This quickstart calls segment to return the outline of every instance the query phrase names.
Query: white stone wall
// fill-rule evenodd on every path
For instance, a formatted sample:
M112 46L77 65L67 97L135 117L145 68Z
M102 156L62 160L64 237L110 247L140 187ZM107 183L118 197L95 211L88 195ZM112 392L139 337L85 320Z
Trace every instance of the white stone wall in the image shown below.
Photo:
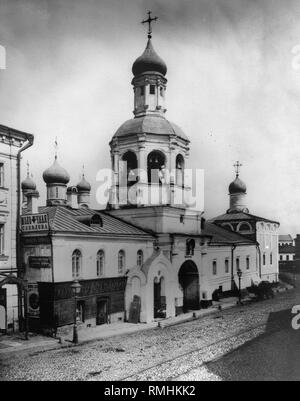
M154 280L163 276L165 284L167 303L167 318L175 315L175 307L182 307L183 303L183 293L180 287L178 277L180 269L184 262L188 261L192 261L197 267L199 275L199 290L200 300L211 300L213 292L221 286L223 287L223 291L227 291L231 290L231 246L208 246L207 242L203 244L203 240L198 237L194 237L196 246L194 250L194 255L186 256L186 240L193 237L175 236L173 244L166 234L159 237L158 242L160 253L146 269L140 269L134 268L129 272L128 281L126 292L126 310L128 315L131 302L135 294L141 297L141 322L150 322L154 320L153 293ZM258 282L258 259L257 250L255 245L239 246L234 250L234 279L238 287L238 280L235 260L238 256L240 260L240 268L243 273L241 284L241 288L245 288L251 286L252 282ZM212 261L217 261L217 274L213 275ZM229 261L229 271L225 274L225 261L226 257ZM250 263L248 270L246 266L246 258L249 257ZM172 261L170 256L172 253Z
M261 279L266 280L272 282L278 280L279 269L278 264L279 260L278 241L279 224L266 222L256 222L257 240L261 254ZM264 261L264 254L265 256L265 264ZM271 254L272 256L272 262L271 259Z
M129 269L133 268L137 263L137 251L141 249L144 252L144 261L152 254L153 246L152 241L148 241L143 239L135 239L113 238L101 239L88 236L84 239L79 237L53 237L53 273L55 282L72 281L72 252L77 249L81 251L82 257L82 271L79 279L85 280L99 278L97 275L97 263L96 265L97 253L100 250L104 250L105 256L105 269L103 277L115 277L119 276L118 269L118 252L124 249L126 259L124 273Z

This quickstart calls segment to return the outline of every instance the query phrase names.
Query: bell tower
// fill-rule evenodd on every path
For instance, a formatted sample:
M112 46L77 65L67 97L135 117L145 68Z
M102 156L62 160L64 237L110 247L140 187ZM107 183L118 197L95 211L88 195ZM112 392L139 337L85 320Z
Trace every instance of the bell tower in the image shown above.
M158 17L151 18L151 12L148 12L148 19L141 22L148 25L148 35L146 47L142 55L135 60L132 66L133 77L132 82L134 93L134 117L122 124L113 137L110 143L113 175L113 183L110 194L109 209L138 208L148 206L159 206L166 205L187 208L189 204L190 189L184 177L189 155L189 139L179 127L166 119L166 80L167 65L154 49L152 42L152 24Z

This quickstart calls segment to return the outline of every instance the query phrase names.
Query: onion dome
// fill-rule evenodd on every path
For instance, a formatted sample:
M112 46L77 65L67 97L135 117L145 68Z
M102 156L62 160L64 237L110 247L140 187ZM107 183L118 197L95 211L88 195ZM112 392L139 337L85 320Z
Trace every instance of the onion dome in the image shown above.
M30 178L30 177L28 172L26 179L22 181L21 185L22 191L35 191L36 189L36 185L34 181Z
M247 187L246 189L246 184L241 180L240 179L238 175L237 175L235 180L229 185L229 194L246 193Z
M83 173L81 181L77 184L77 188L78 192L89 192L91 190L91 186L90 184L85 178L85 177Z
M165 63L158 55L155 51L152 44L151 39L149 38L145 49L142 55L135 60L132 67L133 76L137 76L145 72L156 72L161 74L165 76L167 71L167 67Z
M53 162L52 166L45 170L43 174L43 178L46 184L66 184L70 181L70 177L67 171L62 167L61 167L57 161L57 157L55 157L54 164Z

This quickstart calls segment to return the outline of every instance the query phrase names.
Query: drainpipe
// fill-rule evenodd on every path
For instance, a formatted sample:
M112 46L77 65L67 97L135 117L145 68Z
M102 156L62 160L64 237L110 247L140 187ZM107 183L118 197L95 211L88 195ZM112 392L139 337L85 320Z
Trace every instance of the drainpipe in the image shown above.
M28 134L24 133L25 137L28 142L18 151L17 156L17 199L16 222L16 259L17 275L20 279L20 272L22 259L21 258L21 251L20 230L20 224L21 202L21 176L20 172L21 160L21 153L33 145L34 140L34 136L32 134ZM19 329L22 316L22 292L18 287L18 311ZM28 324L26 322L26 338L27 336L27 328ZM27 297L27 291L23 295ZM26 315L27 320L27 311L24 311ZM26 302L24 304L26 307Z
M232 244L231 249L231 290L233 291L235 287L234 276L234 250L236 249L236 245Z
M258 252L259 258L259 277L261 280L261 252L259 244L257 242L256 247Z

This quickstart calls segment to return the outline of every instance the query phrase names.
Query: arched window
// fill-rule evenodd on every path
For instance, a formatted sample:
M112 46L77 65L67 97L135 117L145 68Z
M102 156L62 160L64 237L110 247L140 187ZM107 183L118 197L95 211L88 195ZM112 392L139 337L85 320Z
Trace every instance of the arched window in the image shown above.
M240 259L238 256L236 259L236 269L237 271L240 270Z
M246 269L249 270L250 268L250 258L248 255L246 258Z
M229 273L229 259L225 259L225 273Z
M270 254L270 265L274 264L273 263L273 256L271 252Z
M246 222L243 222L238 225L237 231L243 233L247 233L248 231L248 233L252 231L252 228L250 224Z
M217 275L217 262L218 261L214 260L212 265L213 271L213 275Z
M186 242L186 255L188 256L192 256L194 255L195 241L194 239L188 239Z
M123 274L125 269L125 252L122 250L120 250L118 256L118 274Z
M81 273L82 254L81 253L78 249L74 251L72 255L72 276L73 278L77 278L80 277Z
M103 250L99 250L97 254L97 276L100 277L104 275L105 259L105 255Z
M165 156L162 152L155 150L151 152L150 152L147 158L148 183L160 184L164 183L164 179L165 161Z
M176 158L176 185L181 186L185 185L184 184L184 159L182 155L180 153Z
M143 252L142 250L138 250L137 255L137 266L141 267L143 264Z
M124 173L121 178L121 185L125 185L125 181L126 179L126 184L127 186L131 186L135 184L137 180L137 158L135 153L131 151L128 151L123 155L122 160L123 164L122 168Z
M266 256L267 255L263 254L263 265L266 265Z

